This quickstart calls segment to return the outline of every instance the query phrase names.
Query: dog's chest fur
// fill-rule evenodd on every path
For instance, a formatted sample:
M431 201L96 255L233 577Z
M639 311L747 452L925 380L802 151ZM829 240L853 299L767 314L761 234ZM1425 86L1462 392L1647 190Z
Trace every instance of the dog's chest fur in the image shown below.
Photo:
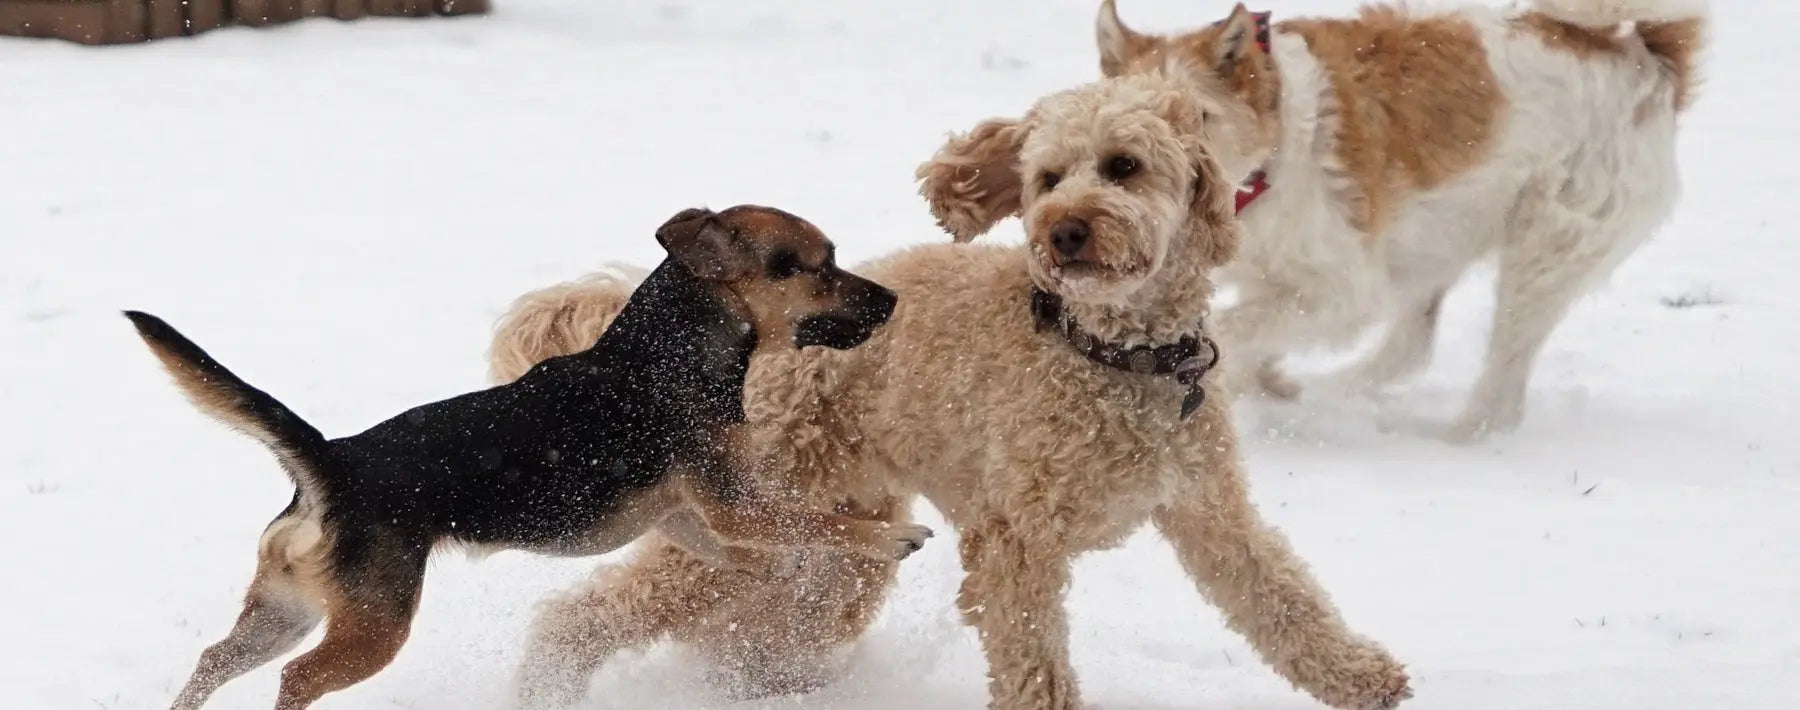
M1176 471L1189 470L1214 410L1209 407L1184 422L1178 415L1184 388L1171 377L1128 374L1090 361L1051 333L1038 333L1033 326L1024 256L1017 248L935 244L901 253L869 267L869 273L901 294L895 316L864 351L843 360L853 373L838 379L844 387L821 399L847 396L861 402L842 437L859 441L862 464L885 467L896 482L922 493L957 524L966 524L989 508L1040 509L1073 547L1090 549L1114 544L1141 525L1152 508L1167 500Z

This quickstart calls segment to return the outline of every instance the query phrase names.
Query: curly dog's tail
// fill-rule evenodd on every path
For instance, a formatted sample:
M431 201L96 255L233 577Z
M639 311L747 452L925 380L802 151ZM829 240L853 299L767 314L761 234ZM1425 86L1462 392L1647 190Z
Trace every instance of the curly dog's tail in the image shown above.
M552 357L578 352L592 346L623 308L634 290L648 275L648 271L632 265L615 263L578 279L532 291L517 297L498 321L489 352L489 379L494 384L510 383L540 362Z
M1623 23L1630 22L1647 50L1661 62L1675 89L1674 101L1677 111L1684 110L1691 102L1696 84L1697 56L1702 48L1709 10L1710 0L1533 0L1531 9L1554 20L1608 35Z

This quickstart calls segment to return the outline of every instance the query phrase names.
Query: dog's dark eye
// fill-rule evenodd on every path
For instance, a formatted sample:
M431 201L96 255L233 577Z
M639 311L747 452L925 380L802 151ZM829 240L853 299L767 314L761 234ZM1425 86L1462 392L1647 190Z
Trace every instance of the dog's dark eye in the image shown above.
M1126 155L1118 155L1109 159L1105 166L1105 173L1107 178L1114 181L1122 181L1137 172L1139 165L1136 159Z
M1042 188L1046 191L1053 190L1059 183L1061 179L1061 175L1055 173L1045 172L1041 177Z
M1216 114L1210 111L1203 111L1202 118L1204 124L1209 124L1216 120Z
M781 280L798 275L804 268L797 253L791 250L785 249L773 253L766 265L767 275L770 280Z

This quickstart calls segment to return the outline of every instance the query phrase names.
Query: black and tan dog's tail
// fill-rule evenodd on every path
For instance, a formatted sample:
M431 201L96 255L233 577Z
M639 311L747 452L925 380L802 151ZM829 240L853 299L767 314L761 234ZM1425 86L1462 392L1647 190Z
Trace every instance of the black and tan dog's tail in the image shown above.
M329 470L319 464L325 440L320 432L270 395L254 387L227 369L197 345L158 317L138 311L125 311L141 337L170 374L178 387L198 409L229 426L262 442L275 453L304 497L314 501L321 501L321 476Z

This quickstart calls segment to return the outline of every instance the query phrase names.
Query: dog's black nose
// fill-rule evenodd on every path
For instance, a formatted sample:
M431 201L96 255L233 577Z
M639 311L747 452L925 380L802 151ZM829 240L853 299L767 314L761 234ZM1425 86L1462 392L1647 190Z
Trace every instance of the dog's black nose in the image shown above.
M1053 225L1050 230L1050 239L1052 248L1061 255L1067 258L1074 258L1086 244L1090 237L1090 228L1086 221L1073 218L1064 218Z
M886 288L873 282L865 282L867 286L857 293L852 308L857 315L859 323L866 326L878 326L886 323L891 316L897 303L897 294Z

